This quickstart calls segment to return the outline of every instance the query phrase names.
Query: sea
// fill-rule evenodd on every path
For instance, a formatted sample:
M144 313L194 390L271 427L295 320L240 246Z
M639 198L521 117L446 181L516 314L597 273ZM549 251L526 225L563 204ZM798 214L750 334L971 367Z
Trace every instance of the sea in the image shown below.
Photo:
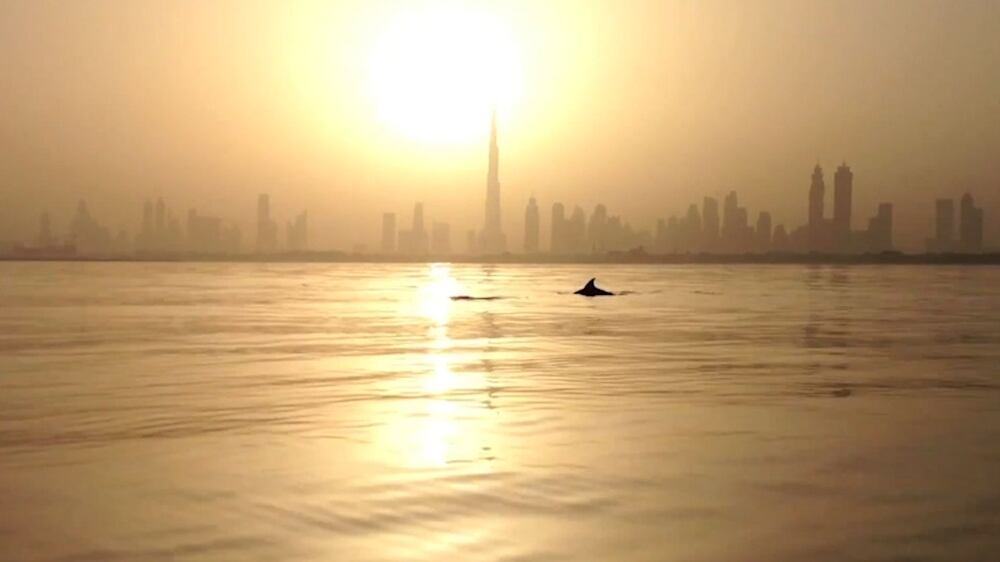
M0 560L7 562L259 561L1000 561L1000 267L863 265L580 265L0 262ZM588 298L572 294L592 277L617 296Z

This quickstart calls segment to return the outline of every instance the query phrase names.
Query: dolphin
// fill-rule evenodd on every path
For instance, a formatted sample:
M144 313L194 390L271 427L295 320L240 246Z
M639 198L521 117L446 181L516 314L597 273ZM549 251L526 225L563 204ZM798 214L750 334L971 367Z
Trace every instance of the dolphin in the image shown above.
M590 297L601 296L612 296L614 293L601 289L595 285L596 278L592 278L584 287L574 292L574 294Z

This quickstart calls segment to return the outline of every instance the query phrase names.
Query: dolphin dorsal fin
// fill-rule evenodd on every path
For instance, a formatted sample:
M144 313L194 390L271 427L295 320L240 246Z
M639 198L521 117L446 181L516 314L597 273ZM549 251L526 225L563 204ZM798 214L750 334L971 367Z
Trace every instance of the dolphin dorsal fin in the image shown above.
M587 283L584 288L585 289L595 289L595 286L596 278L591 278Z

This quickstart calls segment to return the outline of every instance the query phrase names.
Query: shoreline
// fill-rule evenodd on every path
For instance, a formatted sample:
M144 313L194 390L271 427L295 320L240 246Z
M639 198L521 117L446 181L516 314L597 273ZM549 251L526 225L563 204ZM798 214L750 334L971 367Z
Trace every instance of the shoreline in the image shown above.
M574 255L556 256L545 254L509 254L489 256L447 255L410 256L355 254L335 252L308 252L300 253L217 255L205 254L169 254L69 256L34 256L0 255L0 262L125 262L148 263L179 262L206 263L328 263L403 264L438 263L544 265L597 264L622 265L889 265L1000 265L1000 253L964 254L907 254L896 252L876 254L800 254L786 253L750 254L651 254L617 253L597 255Z

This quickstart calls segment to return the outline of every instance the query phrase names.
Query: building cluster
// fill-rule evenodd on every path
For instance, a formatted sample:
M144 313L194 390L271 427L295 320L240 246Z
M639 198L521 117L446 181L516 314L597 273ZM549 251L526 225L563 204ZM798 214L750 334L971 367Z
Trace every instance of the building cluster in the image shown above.
M292 220L286 223L284 248L280 245L278 222L272 217L270 195L265 193L259 195L257 200L255 254L270 254L282 251L293 252L304 252L309 250L308 235L308 213L304 210Z
M389 212L383 214L382 221L381 252L385 254L394 254L410 256L424 256L428 255L445 256L452 254L450 225L443 222L434 222L429 232L425 226L423 203L417 202L414 206L411 228L406 230L397 230L396 214Z
M927 240L927 252L932 253L975 253L983 251L983 209L976 206L973 197L967 193L961 198L957 239L955 235L955 207L953 199L938 199L935 204L934 229L934 237Z
M161 197L155 201L145 201L138 231L132 241L123 229L113 236L111 231L92 216L85 201L79 201L65 236L55 235L48 212L41 214L37 237L33 244L19 244L14 247L15 254L30 257L51 257L75 255L154 255L163 254L234 255L243 252L243 238L241 229L236 224L227 222L218 217L199 213L196 209L190 208L183 223ZM303 252L308 250L308 224L307 213L303 212L287 223L285 246L279 248L277 223L271 218L269 197L265 194L258 197L256 252L267 253L280 251Z
M99 255L122 254L129 251L129 242L127 233L120 231L114 236L109 228L102 225L90 212L86 202L82 200L78 202L65 236L54 234L49 213L44 212L40 215L38 232L33 244L18 244L13 247L13 255L27 257L67 257L77 255Z
M753 221L747 207L741 206L734 190L720 202L714 197L704 197L700 206L691 203L684 215L658 220L654 232L634 228L619 216L610 214L604 204L597 204L589 216L576 204L570 214L563 202L552 203L547 252L552 256L614 253L618 252L746 254L771 252L841 254L879 253L893 250L893 205L881 202L863 230L853 229L853 170L844 162L835 171L832 217L826 213L826 186L822 166L814 166L808 191L807 223L791 231L781 224L774 225L770 212L760 211ZM124 230L115 236L92 217L85 202L80 201L64 240L53 235L48 213L41 216L36 246L19 246L24 255L113 254L139 253L238 254L242 249L242 233L236 225L189 209L185 226L161 199L144 203L140 230L131 246ZM384 255L423 256L449 256L455 254L449 225L441 221L426 225L423 203L415 203L410 228L402 229L394 212L383 213L380 250ZM968 193L961 198L956 234L956 209L951 198L936 201L934 237L927 240L928 252L983 252L983 211ZM507 240L502 228L496 114L491 121L484 221L482 230L467 232L466 252L470 255L497 255L507 252ZM285 244L280 246L278 223L272 216L270 195L260 194L257 200L255 253L308 252L308 216L304 210L285 225ZM542 214L536 197L530 197L524 215L523 252L530 254L546 251L542 242Z
M567 217L566 208L560 201L552 205L550 229L550 253L557 255L616 252L649 245L649 233L645 231L637 231L627 222L616 216L609 215L606 207L602 204L597 204L588 219L581 207L575 206L572 214ZM530 227L536 231L541 227L536 224Z
M70 224L67 244L73 247L78 252L84 254L106 254L118 252L126 248L128 244L127 236L122 230L117 236L113 236L108 228L102 225L90 214L86 201L80 200ZM51 229L47 213L41 216L39 238L51 238Z
M201 214L195 209L189 209L186 221L183 228L180 220L160 197L155 203L147 200L144 204L139 231L135 238L134 251L139 254L183 253L208 254L228 254L240 252L242 233L236 225L226 224L218 217Z
M833 217L828 218L825 213L825 186L822 167L815 167L809 192L808 223L790 233L782 224L774 225L770 212L761 211L753 222L747 208L740 205L737 193L733 190L724 199L721 206L716 198L704 196L700 210L697 204L691 204L683 216L658 220L652 237L646 230L637 230L617 216L610 216L603 204L597 205L588 219L578 205L567 218L565 205L557 202L552 207L549 252L555 255L615 252L641 249L663 254L690 253L714 253L729 254L783 252L859 253L888 251L893 249L892 230L892 204L881 203L864 231L852 231L852 207L853 171L844 163L836 170ZM540 251L540 218L537 201L532 196L525 211L524 251L528 253Z
M796 251L845 254L871 252L876 253L893 250L893 206L889 203L880 203L874 216L869 220L866 230L856 231L852 229L853 171L844 163L837 168L834 177L833 217L828 219L825 214L826 187L822 167L817 164L813 170L809 192L807 223L792 233L789 250Z
M766 212L760 213L755 227L750 224L748 208L740 206L737 193L733 191L724 198L721 214L718 200L712 197L704 197L700 211L697 204L690 204L684 217L673 216L666 220L658 220L653 246L654 251L660 253L741 253L757 251L768 251L772 249L772 234L771 215ZM784 227L779 225L777 229L779 240L785 240Z

